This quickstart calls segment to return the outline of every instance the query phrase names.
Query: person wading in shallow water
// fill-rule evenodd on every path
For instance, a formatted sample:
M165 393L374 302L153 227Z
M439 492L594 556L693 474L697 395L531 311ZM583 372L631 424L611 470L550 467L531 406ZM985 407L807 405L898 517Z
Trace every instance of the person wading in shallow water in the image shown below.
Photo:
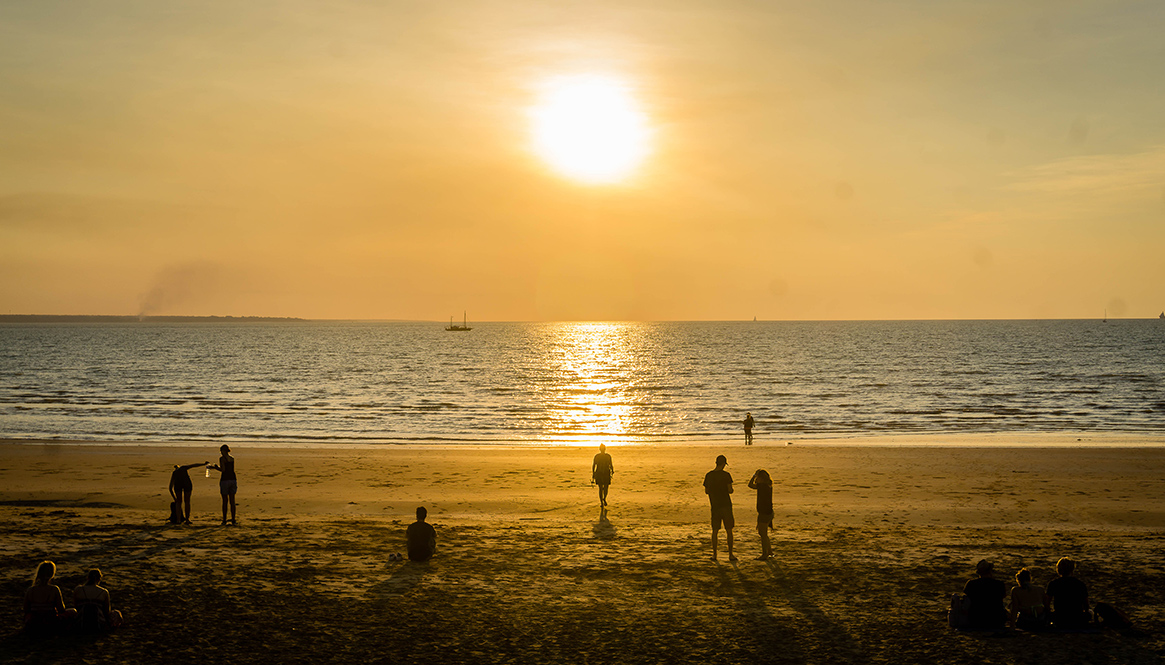
M235 496L237 489L237 480L235 472L235 460L230 454L230 447L225 444L220 447L221 456L218 464L210 467L221 472L220 485L220 493L222 497L222 524L226 526L228 505L230 510L230 524L236 525L236 505Z
M722 454L716 458L716 468L706 474L704 481L704 489L710 500L711 512L712 540L712 560L717 560L718 534L722 524L726 532L727 549L730 563L737 560L733 552L733 539L732 530L734 526L731 497L732 491L732 477L724 468L727 463L726 457Z
M755 422L750 412L746 413L746 417L743 422L743 424L745 435L745 441L746 445L752 445L753 441L753 437L752 430L755 424Z
M592 480L598 486L599 498L601 506L606 506L608 490L614 470L613 469L613 461L611 455L605 452L606 448L605 444L600 444L600 452L594 456L592 468Z

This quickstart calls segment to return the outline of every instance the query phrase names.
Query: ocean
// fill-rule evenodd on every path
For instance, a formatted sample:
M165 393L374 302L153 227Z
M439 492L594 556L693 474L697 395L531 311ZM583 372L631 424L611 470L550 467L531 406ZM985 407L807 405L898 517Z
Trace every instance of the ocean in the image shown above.
M701 441L739 436L746 411L754 415L758 440L892 433L1090 432L1165 432L1165 320L1035 320L1023 321L477 323L470 332L446 332L441 323L336 322L0 324L0 438L154 442L219 440L336 443L545 443Z

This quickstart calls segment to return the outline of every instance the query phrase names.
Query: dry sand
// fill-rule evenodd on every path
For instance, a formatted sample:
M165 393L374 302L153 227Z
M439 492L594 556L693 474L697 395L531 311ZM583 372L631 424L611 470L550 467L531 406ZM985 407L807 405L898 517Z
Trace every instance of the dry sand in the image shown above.
M194 526L169 526L167 486L171 466L215 459L216 446L125 446L0 444L0 556L5 603L0 603L0 662L399 663L1165 663L1165 530L1165 447L1001 447L992 439L990 447L802 444L612 447L616 470L605 520L589 480L591 448L262 448L234 445L239 477L239 527L220 527L217 480L194 470ZM992 558L1005 580L1026 565L1041 585L1050 580L1057 557L1075 557L1093 598L1126 609L1142 632L1054 635L954 633L944 623L949 594L960 589L979 558ZM58 582L67 593L90 567L100 567L128 625L111 635L34 642L19 633L21 597L38 562L46 557L58 563ZM722 451L735 478L738 564L711 562L703 475ZM775 560L760 562L754 495L745 485L755 468L767 468L776 482ZM439 537L439 555L429 564L388 562L388 553L403 552L403 532L418 504L428 506Z

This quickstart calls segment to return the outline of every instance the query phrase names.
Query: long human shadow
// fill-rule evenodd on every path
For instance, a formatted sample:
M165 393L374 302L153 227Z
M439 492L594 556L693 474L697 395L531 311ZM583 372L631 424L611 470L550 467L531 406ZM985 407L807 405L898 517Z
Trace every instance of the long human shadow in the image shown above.
M868 658L862 654L862 648L845 627L840 625L826 614L819 606L806 596L800 582L794 578L786 575L772 559L764 561L772 574L772 579L778 588L789 591L784 597L792 608L806 621L811 628L810 632L819 637L820 641L843 649L846 653L846 662L868 662Z
M751 624L748 634L756 636L757 655L753 662L779 662L802 663L808 662L808 654L802 647L797 638L795 627L776 617L761 596L751 590L757 584L744 579L736 562L730 564L733 575L729 576L728 567L716 564L716 571L722 589L731 590L726 594L733 599L744 619ZM742 582L739 586L735 581Z
M432 562L414 562L406 560L395 568L389 577L383 581L369 587L366 593L373 607L377 609L381 609L415 589L432 569Z
M91 546L83 547L72 553L60 555L55 558L58 564L67 564L77 561L84 562L87 566L112 569L124 564L161 555L172 550L183 547L209 537L225 527L217 525L192 528L185 537L172 538L162 541L144 542L168 529L189 528L170 525L158 525L130 535L105 541Z
M617 529L608 519L606 507L601 507L598 521L592 525L592 532L595 538L603 540L609 540L617 538Z

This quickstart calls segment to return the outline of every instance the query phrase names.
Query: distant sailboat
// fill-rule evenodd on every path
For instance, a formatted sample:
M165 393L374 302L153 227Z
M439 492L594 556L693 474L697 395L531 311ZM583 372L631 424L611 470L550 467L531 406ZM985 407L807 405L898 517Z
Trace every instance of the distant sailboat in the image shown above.
M1164 311L1159 315L1159 319L1165 320L1165 311Z
M455 325L451 316L451 318L449 326L444 329L447 331L469 331L473 328L468 327L465 312L463 312L463 324L460 326Z
M1107 311L1105 308L1104 317L1102 320L1102 323L1107 323Z

